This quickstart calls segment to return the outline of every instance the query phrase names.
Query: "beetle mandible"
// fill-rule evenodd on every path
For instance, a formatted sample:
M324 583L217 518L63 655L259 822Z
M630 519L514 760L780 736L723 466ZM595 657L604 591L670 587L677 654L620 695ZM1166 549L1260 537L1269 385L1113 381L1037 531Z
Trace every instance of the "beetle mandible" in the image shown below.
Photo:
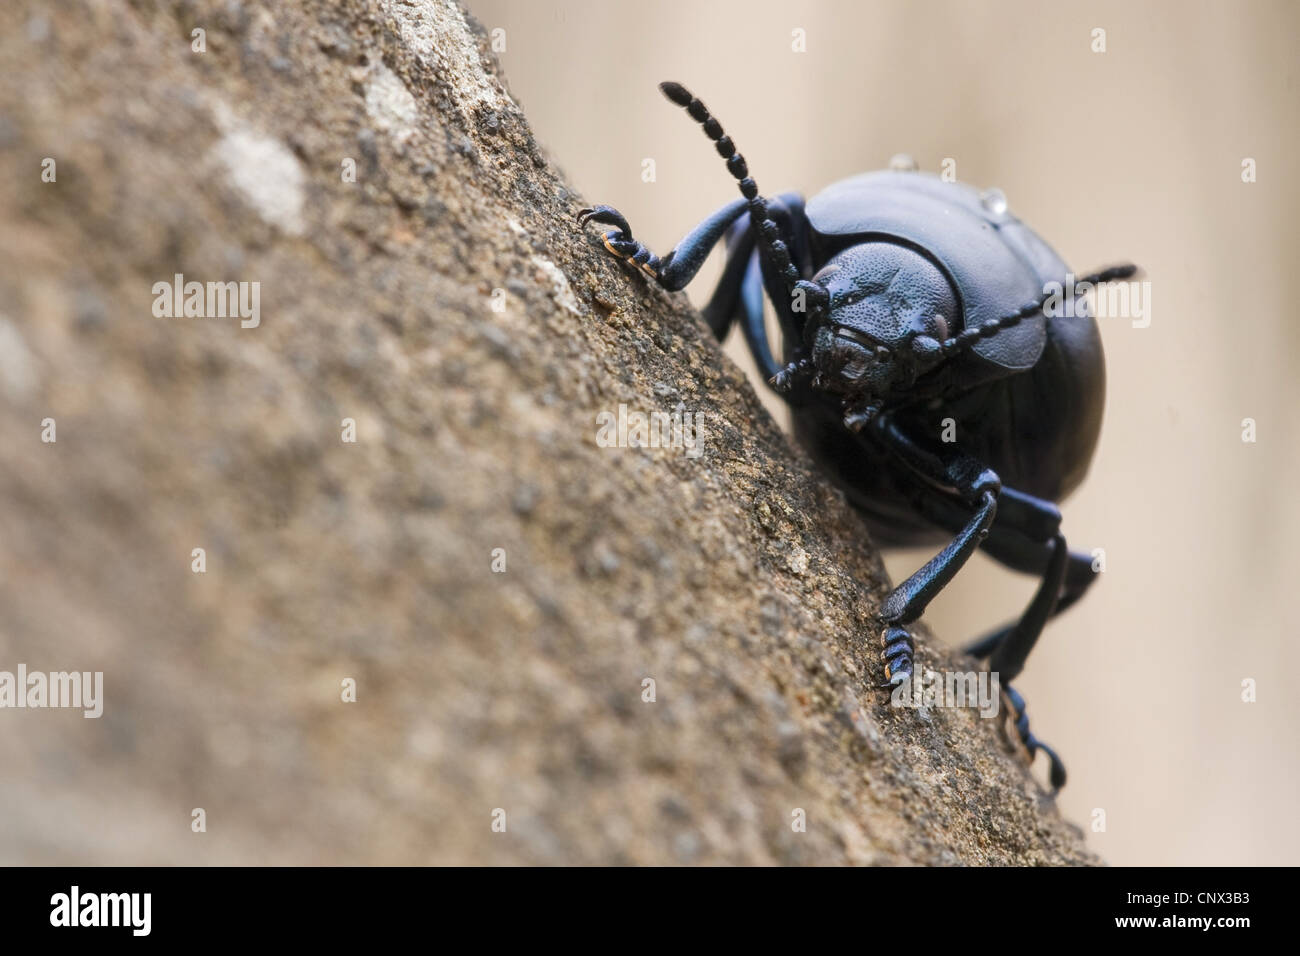
M727 264L703 315L719 341L737 320L759 368L792 408L795 435L844 492L882 546L946 543L934 558L890 592L881 609L886 688L912 679L915 647L908 629L978 547L1013 570L1041 577L1036 593L1018 620L971 643L966 650L997 672L1015 711L1017 731L1032 757L1041 748L1049 756L1051 784L1063 787L1066 772L1057 754L1030 733L1023 700L1011 687L1049 618L1077 601L1094 579L1092 555L1068 549L1057 504L1082 481L1098 441L1104 401L1104 365L1099 330L1082 299L1071 309L1047 308L1067 282L1067 266L1048 245L1007 211L997 192L985 193L912 170L892 169L842 180L805 203L797 193L764 199L735 145L703 103L680 84L667 82L659 89L701 124L744 196L705 219L662 259L634 238L627 219L607 204L581 210L578 220L615 226L602 237L607 251L644 271L666 290L681 290L691 281L716 243L725 237ZM762 320L764 292L776 308L784 361L774 358ZM1135 276L1137 267L1124 264L1075 280L1075 288ZM956 441L943 441L944 425L956 427Z

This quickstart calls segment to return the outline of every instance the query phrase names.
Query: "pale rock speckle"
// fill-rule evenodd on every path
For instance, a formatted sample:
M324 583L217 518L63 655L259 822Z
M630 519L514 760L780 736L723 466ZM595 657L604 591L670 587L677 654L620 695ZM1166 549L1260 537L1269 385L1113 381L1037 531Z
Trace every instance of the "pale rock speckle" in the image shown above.
M576 316L581 314L578 301L565 275L554 262L533 254L531 260L551 283L551 293L557 303Z
M404 143L416 134L419 111L415 100L403 81L382 63L378 63L374 68L365 86L365 105L367 113L374 121L377 128L388 133L396 143Z
M217 103L213 112L224 134L215 147L216 155L232 183L263 219L290 235L297 236L303 234L304 173L300 162L282 142L259 132L237 118L225 104Z
M0 314L0 389L9 400L16 402L28 398L38 384L38 377L32 354L19 330L4 316Z

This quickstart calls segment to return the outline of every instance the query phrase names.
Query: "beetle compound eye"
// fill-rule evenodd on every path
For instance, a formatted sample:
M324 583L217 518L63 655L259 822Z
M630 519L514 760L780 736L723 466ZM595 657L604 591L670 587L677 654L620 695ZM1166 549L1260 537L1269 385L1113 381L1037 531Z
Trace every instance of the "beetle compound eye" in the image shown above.
M942 346L939 340L925 335L918 335L911 342L913 355L925 365L932 363L940 357L942 350Z

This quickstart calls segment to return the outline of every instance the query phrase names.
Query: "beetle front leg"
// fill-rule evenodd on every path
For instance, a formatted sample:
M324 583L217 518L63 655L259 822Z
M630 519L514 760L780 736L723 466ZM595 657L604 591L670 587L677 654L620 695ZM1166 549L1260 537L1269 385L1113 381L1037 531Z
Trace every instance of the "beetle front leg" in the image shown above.
M633 237L631 228L625 217L610 205L600 205L580 210L577 217L581 225L593 222L615 226L614 230L604 234L602 239L606 249L613 255L644 271L662 287L670 291L677 291L685 287L698 272L712 249L725 233L728 227L747 210L747 200L740 199L731 202L702 222L662 259Z

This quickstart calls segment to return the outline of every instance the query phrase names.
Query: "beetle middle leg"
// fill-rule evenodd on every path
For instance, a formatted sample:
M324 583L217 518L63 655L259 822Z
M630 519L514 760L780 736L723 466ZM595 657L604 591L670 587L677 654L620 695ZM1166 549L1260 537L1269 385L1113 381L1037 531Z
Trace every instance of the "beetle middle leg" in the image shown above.
M1044 542L1027 536L1013 526L1003 525L992 529L983 549L1002 564L1014 570L1038 576L1044 575L1051 556L1051 540ZM1075 603L1086 591L1096 578L1092 555L1086 552L1070 551L1067 556L1064 579L1052 614L1053 618ZM1014 621L972 642L965 647L965 652L979 659L989 658L1016 629L1018 623Z
M781 277L775 274L757 250L757 231L753 226L751 217L747 211L729 229L726 235L727 258L722 277L703 314L720 341L724 339L733 322L739 320L747 346L763 378L774 391L780 391L772 380L782 372L783 366L773 354L764 319L764 295L773 296L784 341L802 344L802 326L797 324L798 316L781 308L788 297L782 293ZM768 210L802 275L811 272L811 252L803 198L795 193L784 193L769 202Z
M708 302L700 311L718 342L724 341L735 321L753 308L752 298L753 286L750 269L757 239L749 215L746 211L728 227L724 237L726 257L722 274ZM761 313L762 306L760 285L758 307Z

